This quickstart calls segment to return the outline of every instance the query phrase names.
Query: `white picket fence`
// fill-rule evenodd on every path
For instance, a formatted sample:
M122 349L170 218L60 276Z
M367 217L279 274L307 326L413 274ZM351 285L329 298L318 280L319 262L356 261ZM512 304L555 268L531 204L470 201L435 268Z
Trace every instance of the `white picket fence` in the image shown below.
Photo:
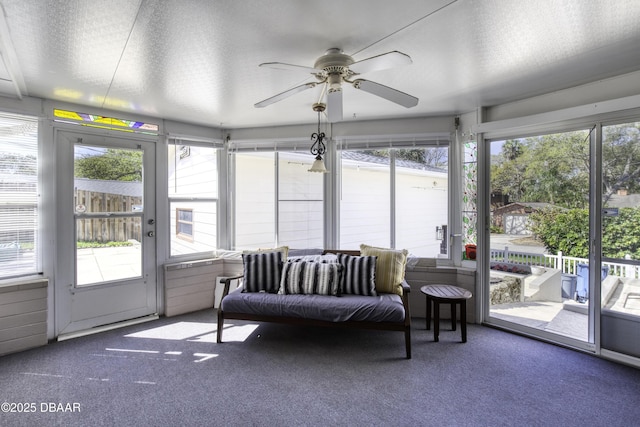
M578 275L578 264L588 264L589 260L585 258L581 258L564 256L560 250L557 255L509 251L508 245L503 249L490 249L490 262L502 262L511 264L528 266L532 265L539 266L561 270L562 273ZM618 263L602 262L603 269L607 269L607 274L622 277L640 279L640 266Z

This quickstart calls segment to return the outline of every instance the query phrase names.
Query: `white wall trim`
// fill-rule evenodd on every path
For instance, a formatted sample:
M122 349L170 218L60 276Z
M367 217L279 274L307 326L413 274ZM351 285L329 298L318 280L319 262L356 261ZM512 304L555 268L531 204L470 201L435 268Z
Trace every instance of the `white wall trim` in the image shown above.
M473 133L484 133L486 137L493 138L518 131L526 133L526 129L536 126L574 121L578 120L582 122L590 121L589 118L613 113L622 112L626 110L632 110L640 108L640 95L633 95L627 97L552 111L514 118L483 123L472 126Z

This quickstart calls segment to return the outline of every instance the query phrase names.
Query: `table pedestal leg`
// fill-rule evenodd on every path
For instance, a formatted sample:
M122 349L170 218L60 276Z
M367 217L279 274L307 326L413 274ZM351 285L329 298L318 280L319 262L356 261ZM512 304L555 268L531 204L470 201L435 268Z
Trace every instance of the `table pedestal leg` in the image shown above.
M454 302L455 303L451 303L451 315L452 331L456 331L456 322L457 318L456 311L456 303Z
M461 311L460 315L461 319L461 325L462 341L464 344L467 340L467 336L466 317L466 300L461 301Z
M431 300L428 295L427 297L426 295L426 330L430 330L431 318Z
M439 341L439 323L440 315L439 310L440 312L439 306L440 304L436 301L434 301L434 341L437 342Z

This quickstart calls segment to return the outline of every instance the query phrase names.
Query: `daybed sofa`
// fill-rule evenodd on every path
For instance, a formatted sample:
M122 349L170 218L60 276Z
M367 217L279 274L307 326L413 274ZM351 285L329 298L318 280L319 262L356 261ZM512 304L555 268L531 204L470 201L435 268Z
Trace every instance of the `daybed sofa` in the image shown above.
M223 279L224 288L218 311L217 343L221 343L225 319L231 319L319 326L358 328L404 332L406 358L411 359L411 346L409 300L410 287L403 278L408 252L361 245L361 251L326 251L318 256L288 257L285 249L261 251L243 254L243 275ZM232 282L241 279L241 286L230 292Z

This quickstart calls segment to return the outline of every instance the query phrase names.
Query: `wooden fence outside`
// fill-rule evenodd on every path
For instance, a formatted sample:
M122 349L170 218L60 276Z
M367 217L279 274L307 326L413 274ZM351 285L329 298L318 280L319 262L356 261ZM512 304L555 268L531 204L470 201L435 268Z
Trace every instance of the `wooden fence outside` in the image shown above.
M130 217L102 218L81 218L76 221L77 241L95 241L104 243L113 241L120 242L131 240L141 241L142 235L141 217ZM142 207L142 197L128 196L81 190L76 190L74 200L77 211L84 211L84 213L101 213L114 212L121 213L134 212L136 207Z

